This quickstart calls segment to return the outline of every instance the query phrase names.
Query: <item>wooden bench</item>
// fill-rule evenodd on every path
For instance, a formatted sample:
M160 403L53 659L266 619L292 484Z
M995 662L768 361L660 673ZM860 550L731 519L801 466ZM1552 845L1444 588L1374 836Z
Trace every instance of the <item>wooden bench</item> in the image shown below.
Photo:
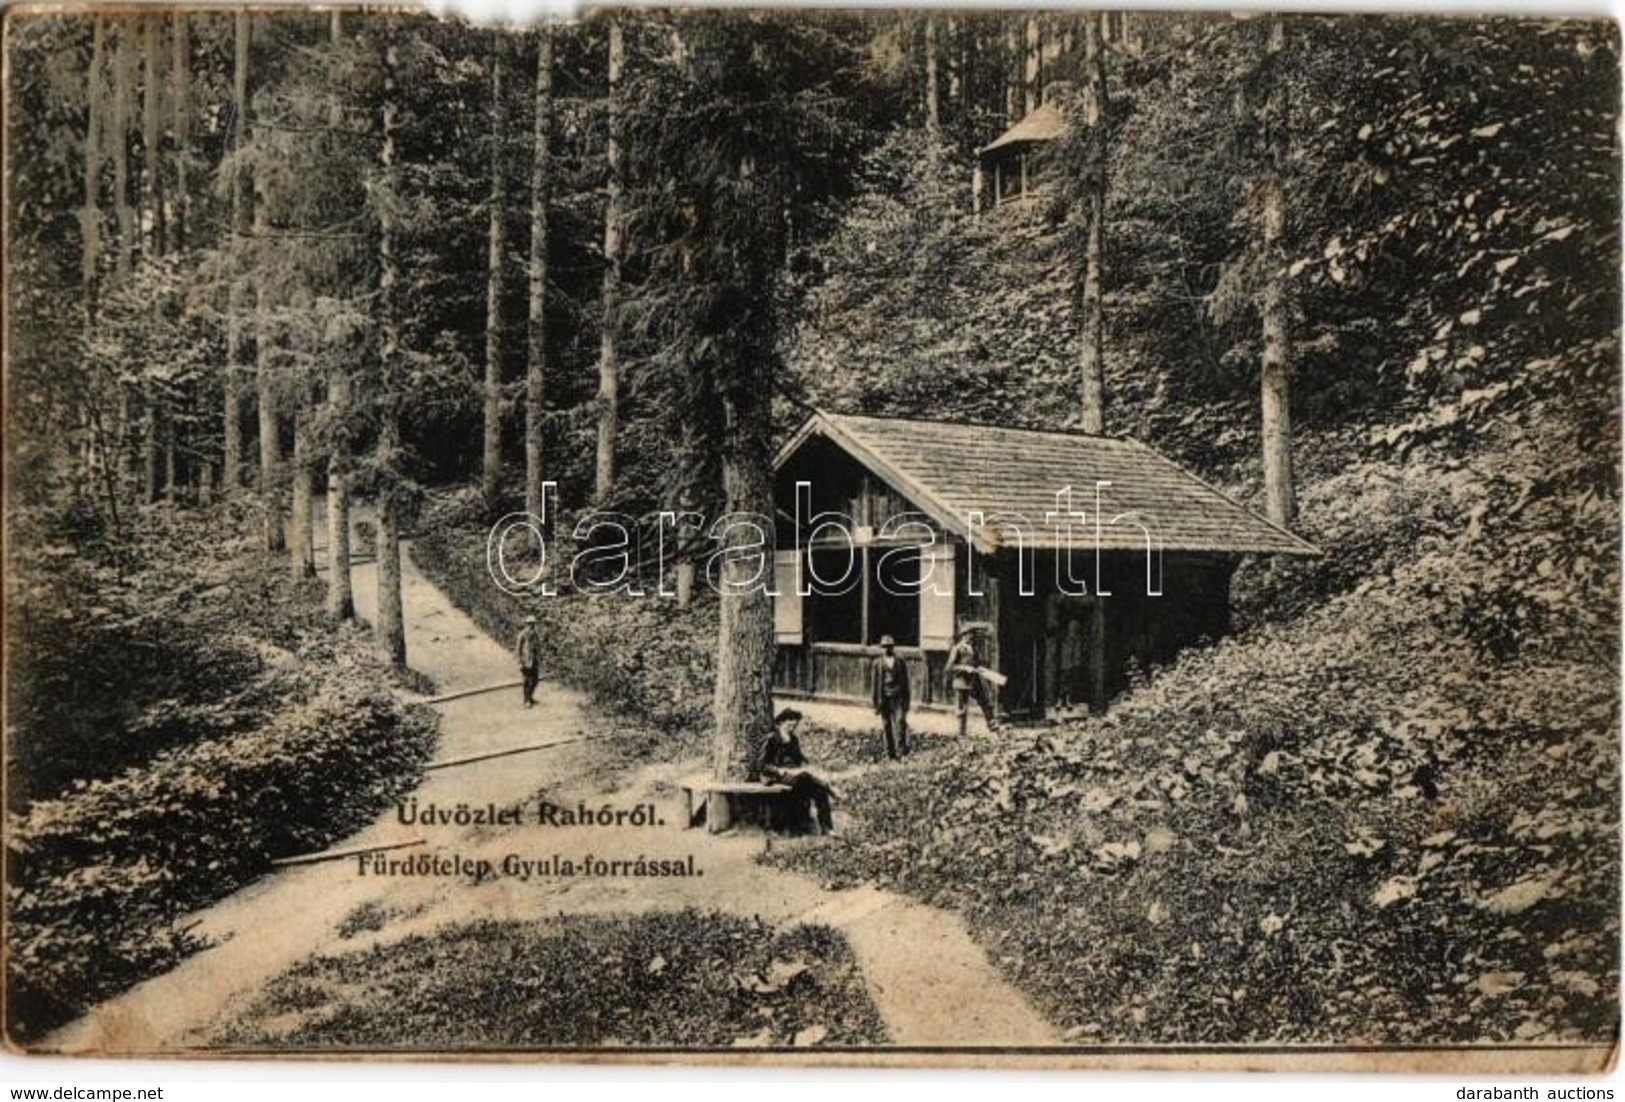
M737 821L753 823L771 829L780 828L805 818L807 809L790 798L791 786L747 781L720 781L709 775L694 775L680 782L685 816L683 821L685 829L695 827L697 814L703 809L709 833L719 833L728 829Z

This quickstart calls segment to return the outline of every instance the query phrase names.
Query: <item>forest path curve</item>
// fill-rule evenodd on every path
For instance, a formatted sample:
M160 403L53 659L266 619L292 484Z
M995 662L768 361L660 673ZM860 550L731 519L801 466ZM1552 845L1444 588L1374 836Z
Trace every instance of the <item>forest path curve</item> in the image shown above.
M312 955L385 945L453 923L489 919L541 921L562 913L620 914L693 907L756 917L780 925L817 921L845 933L893 1044L915 1046L1038 1046L1058 1043L1054 1029L997 973L958 917L868 886L832 893L805 876L766 867L755 859L765 846L817 845L817 838L786 840L742 832L719 836L677 829L678 779L699 767L693 762L652 764L606 781L594 737L613 736L613 727L574 690L544 681L535 710L523 709L517 688L468 696L439 705L442 737L434 758L442 762L578 737L581 742L433 771L412 794L419 806L523 807L524 823L500 826L406 825L393 809L338 848L423 841L388 857L429 853L498 865L507 858L694 859L702 874L694 877L555 876L435 877L361 875L355 858L279 870L192 916L199 933L216 943L168 972L108 1001L46 1039L43 1050L108 1055L219 1051L221 1027L251 1007L270 981ZM488 637L420 572L407 554L403 556L403 597L410 661L446 694L511 681L517 672L508 651ZM535 813L538 797L563 808L655 808L655 824L643 827L540 826ZM376 609L376 571L370 566L355 567L356 608L366 618Z

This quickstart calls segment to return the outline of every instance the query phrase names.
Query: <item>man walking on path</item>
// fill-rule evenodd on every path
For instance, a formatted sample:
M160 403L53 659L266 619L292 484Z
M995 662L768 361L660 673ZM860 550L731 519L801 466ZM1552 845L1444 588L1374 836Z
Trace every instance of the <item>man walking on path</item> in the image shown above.
M949 678L954 697L960 738L964 739L967 734L969 701L974 698L983 714L989 729L996 732L999 727L983 676L982 663L976 648L977 629L968 627L961 630L957 642L949 652L945 664L945 675Z
M880 641L883 653L875 659L872 669L871 681L873 705L882 722L887 755L894 760L909 753L908 714L910 703L910 685L906 662L894 653L895 641L891 635L883 635Z
M540 639L536 615L527 615L516 643L515 650L523 681L522 687L524 704L527 709L535 706L534 694L540 679Z

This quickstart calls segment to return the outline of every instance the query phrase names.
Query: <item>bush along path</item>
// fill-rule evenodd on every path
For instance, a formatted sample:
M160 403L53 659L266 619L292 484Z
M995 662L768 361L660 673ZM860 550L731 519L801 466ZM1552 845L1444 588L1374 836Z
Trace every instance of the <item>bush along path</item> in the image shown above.
M418 783L435 744L435 717L428 709L407 707L389 689L396 681L358 628L332 629L314 587L294 584L244 538L220 536L244 528L237 504L198 513L139 515L122 547L42 541L49 554L23 556L8 600L18 640L10 685L13 744L36 751L8 758L7 1029L12 1040L25 1045L141 980L163 973L206 944L187 916L266 875L276 859L322 847L361 828ZM33 515L23 527L52 521Z
M348 984L309 985L290 1014L287 983L336 953L373 953L365 984L409 984L412 954L394 955L387 948L463 936L469 927L494 921L554 924L564 914L608 918L689 910L755 919L791 934L799 925L833 930L840 938L807 938L808 945L847 942L884 1031L850 1030L797 1011L793 1036L756 1023L729 1041L743 1046L857 1043L881 1036L905 1045L1042 1045L1057 1039L1047 1022L1001 979L958 918L866 886L837 894L806 876L766 867L756 860L770 841L759 835L717 836L679 829L675 779L699 767L695 761L657 761L602 779L622 728L592 711L576 691L545 681L535 710L523 709L516 689L462 696L442 704L439 762L452 762L554 741L553 749L499 756L430 771L423 785L341 848L397 846L402 848L288 868L195 915L198 933L216 943L173 971L117 997L48 1039L49 1050L111 1054L184 1051L201 1047L388 1047L453 1039L438 1034L416 1038L352 1027L364 995ZM446 695L512 680L512 658L427 581L407 556L403 581L409 648L414 663ZM587 981L610 983L626 967L662 972L657 960L617 958L587 972ZM491 958L491 1001L469 1004L502 1016L500 976L523 962ZM518 1036L492 1028L485 1042L520 1048L557 1043L545 1034ZM363 616L375 605L375 577L364 567L356 573L356 599ZM784 959L741 984L771 984L797 962ZM618 824L598 825L599 810L626 811ZM828 961L805 960L811 970L837 968L843 948ZM664 1043L686 1043L678 1014ZM454 1042L475 1044L482 1032L473 1027ZM614 1019L619 1001L606 998L602 1012ZM621 1039L611 1020L601 1035ZM647 875L660 867L688 875Z
M799 925L780 930L767 923L716 912L689 909L634 915L562 915L552 922L483 920L449 925L431 934L312 959L274 981L256 1005L221 1030L222 1043L236 1047L337 1049L407 1047L424 1050L660 1045L805 1048L821 1045L857 1046L885 1041L885 1030L845 940L830 928ZM389 984L371 982L386 970Z

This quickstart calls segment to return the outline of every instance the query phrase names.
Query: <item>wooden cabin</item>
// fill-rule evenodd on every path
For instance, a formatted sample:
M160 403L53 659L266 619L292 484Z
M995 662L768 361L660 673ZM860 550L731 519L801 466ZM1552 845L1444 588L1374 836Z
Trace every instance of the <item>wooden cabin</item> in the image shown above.
M1076 706L1100 710L1127 682L1130 666L1165 662L1183 647L1227 632L1231 573L1243 555L1316 555L1316 548L1242 506L1142 443L1112 437L939 422L818 413L805 422L775 457L777 694L865 701L870 667L882 635L891 635L910 667L916 705L944 705L944 660L959 628L984 625L983 657L1009 678L999 704L1006 714L1035 716Z
M976 212L1031 198L1037 193L1038 175L1035 162L1038 153L1044 145L1060 138L1066 129L1065 117L1056 101L1041 104L992 142L977 151L973 180L973 205Z

